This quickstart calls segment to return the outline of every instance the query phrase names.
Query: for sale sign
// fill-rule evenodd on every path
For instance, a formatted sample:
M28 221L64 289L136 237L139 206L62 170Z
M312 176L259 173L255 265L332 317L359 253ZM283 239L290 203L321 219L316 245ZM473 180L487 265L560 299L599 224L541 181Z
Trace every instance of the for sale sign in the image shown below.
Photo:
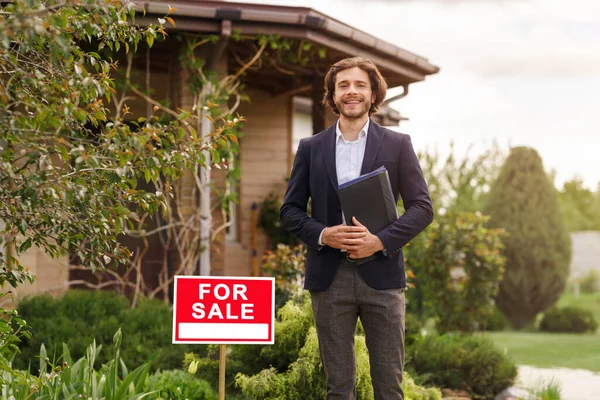
M247 344L274 344L274 278L240 277L176 276L174 287L173 343Z

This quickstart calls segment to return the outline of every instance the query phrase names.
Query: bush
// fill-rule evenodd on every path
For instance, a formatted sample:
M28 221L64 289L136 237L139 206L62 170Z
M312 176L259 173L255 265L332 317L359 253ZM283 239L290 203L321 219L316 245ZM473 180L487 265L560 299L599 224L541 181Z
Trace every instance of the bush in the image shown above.
M422 325L418 318L414 314L410 313L406 313L405 318L405 344L410 345L419 339L421 335Z
M555 304L565 287L569 275L571 252L571 239L559 206L557 191L544 170L541 158L533 148L517 147L512 149L503 167L497 180L490 189L489 199L485 212L491 216L489 227L506 229L508 235L504 240L505 247L506 269L495 303L515 328L520 329L532 323L537 315Z
M236 375L236 383L241 389L245 397L250 400L287 400L322 399L326 397L324 374L323 368L319 357L318 342L315 328L311 327L304 346L301 351L298 360L291 364L288 371L284 373L279 373L273 368L263 370L258 374L251 377L241 374ZM370 376L369 359L364 336L356 336L355 346L357 369L356 386L357 400L372 400L374 396ZM405 393L405 398L415 400L441 400L441 391L436 388L424 388L415 384L408 374L404 373L402 387Z
M406 369L410 372L429 377L428 383L438 387L468 391L473 398L492 398L506 388L512 385L517 375L517 368L514 362L500 351L489 338L482 336L467 336L456 334L449 334L440 336L430 335L424 337L408 349L407 353L409 361Z
M50 360L57 359L62 351L62 342L67 345L74 357L82 357L88 345L94 340L98 344L109 348L115 331L121 328L123 335L123 342L120 350L121 356L127 365L140 365L156 353L156 357L152 363L153 369L174 369L180 367L184 353L195 349L199 352L204 353L205 345L175 345L171 343L172 329L172 313L168 305L157 300L143 299L135 309L131 310L127 299L113 292L99 291L69 290L62 298L55 299L47 295L25 298L18 303L18 311L31 328L32 337L23 341L20 346L21 353L15 359L15 367L25 369L30 365L37 366L37 354L43 342L47 349ZM96 360L99 364L107 362L113 356L108 352L102 352Z
M595 332L598 328L598 323L595 319L591 311L580 308L579 307L569 306L570 307L556 308L548 310L541 321L539 327L540 331L549 332L576 333Z
M158 372L148 378L146 383L148 391L157 391L157 395L159 399L179 400L217 400L218 397L207 382L196 378L188 373L181 370L165 370L167 371Z
M262 268L266 275L271 276L275 278L275 305L277 310L287 303L290 298L299 295L304 277L305 266L306 262L306 251L303 245L298 245L294 247L279 243L273 251L268 250L263 257L262 262Z
M495 307L494 307L491 312L487 314L482 325L483 329L487 331L501 331L506 330L509 326L509 322L507 318Z
M319 399L325 398L325 377L319 354L318 344L309 294L305 291L303 295L291 300L279 310L275 328L275 345L265 346L233 345L228 347L226 385L233 395L237 394L234 389L241 391L245 399L269 400L267 399L290 400ZM355 345L357 368L357 391L358 399L369 400L373 398L370 374L369 360L364 336L359 334L356 338ZM186 354L184 366L196 371L201 378L216 383L218 368L216 346L211 346L207 357L201 357L191 354ZM438 399L435 389L427 390L410 385L412 381L406 375L405 382L409 385L406 390L413 390L416 394L411 398L417 400Z
M600 274L595 270L590 270L587 274L583 276L578 279L578 284L579 282L581 292L586 293L594 293L600 290Z
M406 252L407 264L416 276L417 293L413 301L424 301L422 306L411 305L412 310L428 310L438 320L437 329L441 332L455 331L468 332L482 330L480 323L493 308L493 300L497 293L504 272L505 258L500 254L503 247L501 241L503 234L501 230L485 228L489 218L478 213L457 213L438 216L422 237L412 241Z

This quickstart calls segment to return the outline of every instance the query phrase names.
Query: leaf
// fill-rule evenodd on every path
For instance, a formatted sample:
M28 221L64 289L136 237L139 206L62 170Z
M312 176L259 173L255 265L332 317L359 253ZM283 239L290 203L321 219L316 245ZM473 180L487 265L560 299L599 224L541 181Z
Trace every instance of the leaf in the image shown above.
M150 48L151 47L152 47L155 38L153 34L152 33L147 31L146 34L146 40Z
M189 118L191 114L191 113L187 111L182 113L177 116L177 120L181 120Z
M228 136L230 140L236 144L237 145L239 145L239 142L237 136L234 134L229 134Z
M19 248L19 253L22 253L29 249L32 245L32 240L33 239L29 238L21 244Z

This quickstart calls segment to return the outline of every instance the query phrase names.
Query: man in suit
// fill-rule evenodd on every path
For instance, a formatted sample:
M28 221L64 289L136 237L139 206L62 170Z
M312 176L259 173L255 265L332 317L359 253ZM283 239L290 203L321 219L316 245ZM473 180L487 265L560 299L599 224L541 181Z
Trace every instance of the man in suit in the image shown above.
M336 124L314 136L300 141L280 215L283 226L307 245L305 288L310 291L321 356L326 375L327 399L355 399L356 366L354 352L354 335L358 317L362 323L370 359L371 376L376 400L403 400L401 382L404 363L404 292L406 285L402 248L433 221L433 209L427 186L409 136L383 128L369 118L385 99L387 84L371 60L355 57L342 60L333 65L325 77L325 92L323 102L340 116ZM337 186L382 166L386 166L396 202L401 196L406 212L381 232L371 232L353 217L351 221L344 221ZM374 256L373 260L358 265L354 260ZM312 199L312 216L307 215L307 202Z

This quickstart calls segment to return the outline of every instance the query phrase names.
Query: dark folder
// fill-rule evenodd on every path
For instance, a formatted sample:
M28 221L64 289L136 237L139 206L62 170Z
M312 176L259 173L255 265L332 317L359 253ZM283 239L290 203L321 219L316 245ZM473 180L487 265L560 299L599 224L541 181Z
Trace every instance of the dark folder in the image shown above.
M398 216L396 204L391 187L388 173L385 167L381 167L376 170L340 185L338 189L343 213L347 225L352 225L352 218L353 216L372 233L375 234L385 228L396 220ZM369 261L375 257L368 257L370 258L357 260L359 264Z

